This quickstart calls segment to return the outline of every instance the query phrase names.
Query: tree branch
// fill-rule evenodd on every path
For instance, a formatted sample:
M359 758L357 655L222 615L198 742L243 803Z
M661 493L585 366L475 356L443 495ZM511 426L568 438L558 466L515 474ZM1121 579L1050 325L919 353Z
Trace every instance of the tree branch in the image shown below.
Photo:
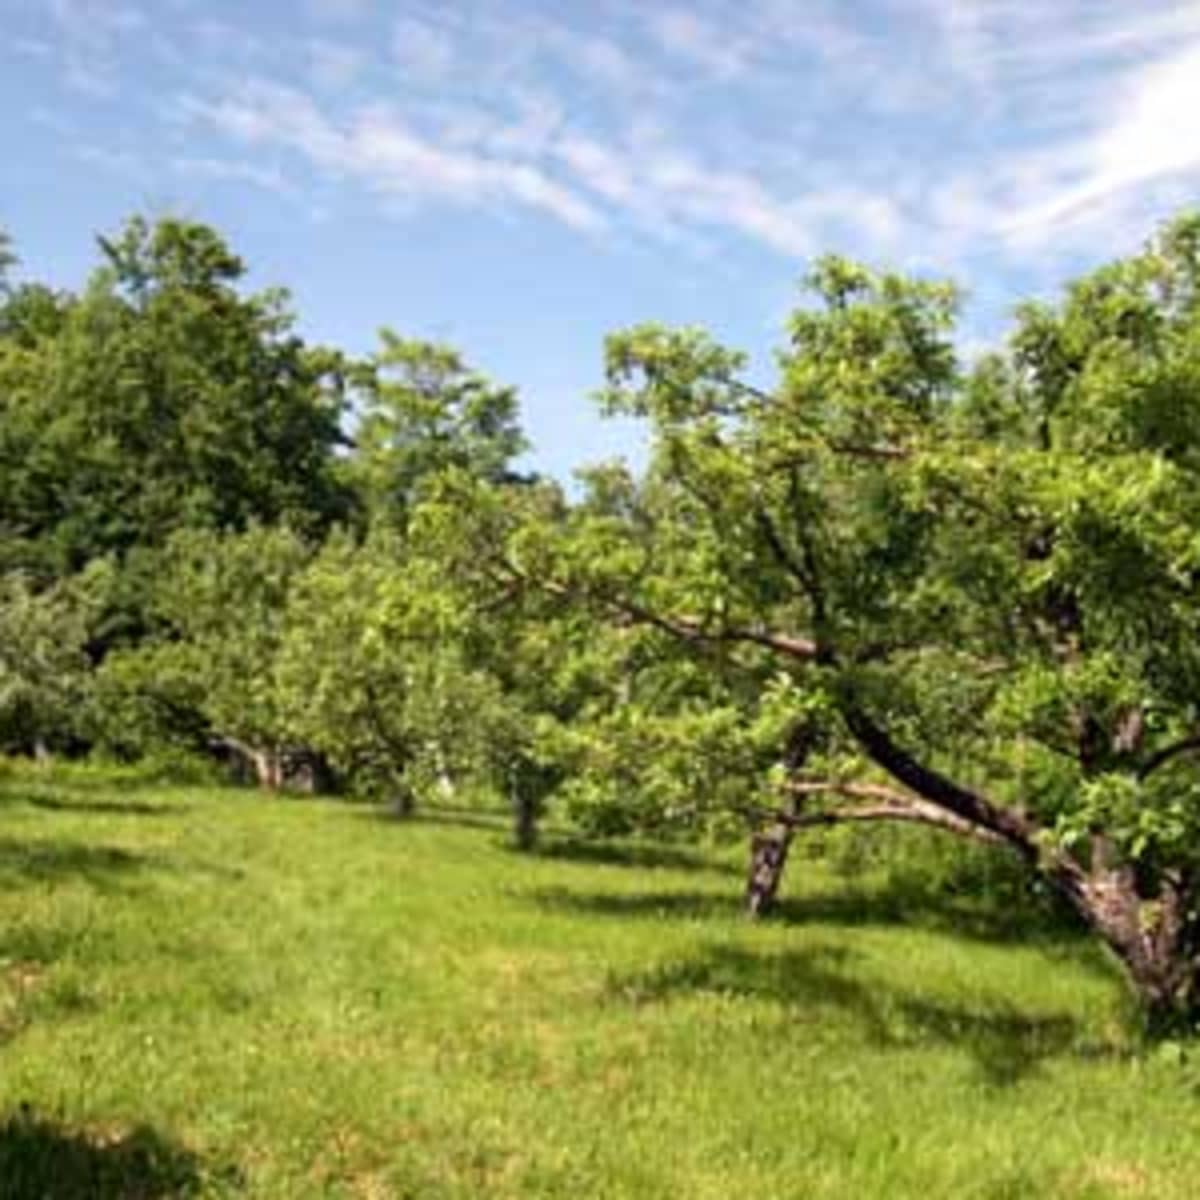
M1142 782L1159 769L1177 757L1189 752L1200 751L1200 732L1180 740L1161 749L1151 756L1138 772L1138 777Z
M817 643L813 640L762 628L738 627L715 629L706 628L699 620L686 616L662 616L631 602L610 597L603 600L610 608L636 622L649 625L687 641L719 643L739 642L758 645L794 659L811 662L820 660L823 656Z
M971 826L933 808L916 808L905 805L881 804L843 808L794 816L778 814L779 822L795 829L879 821L894 821L920 824L993 845L1011 847L1011 843L999 836L977 827Z
M867 800L874 803L823 811L818 813L776 814L780 822L796 828L818 825L831 825L849 821L897 820L919 823L995 845L1009 845L1008 840L996 832L955 815L920 799L881 785L834 781L786 783L785 790L796 796L834 794L849 798Z
M900 746L857 703L849 702L842 706L843 716L851 733L875 763L918 796L962 821L989 831L1016 847L1024 857L1033 862L1038 859L1037 824L1023 813L998 805L982 795L960 785L920 762Z
M684 615L662 615L624 598L593 592L555 580L536 580L536 585L549 594L564 598L576 596L589 597L630 622L648 625L686 641L697 643L724 643L737 642L755 644L800 661L816 661L824 657L814 640L763 628L739 627L712 629L696 618ZM515 577L527 580L525 573L511 563L505 563L506 569Z

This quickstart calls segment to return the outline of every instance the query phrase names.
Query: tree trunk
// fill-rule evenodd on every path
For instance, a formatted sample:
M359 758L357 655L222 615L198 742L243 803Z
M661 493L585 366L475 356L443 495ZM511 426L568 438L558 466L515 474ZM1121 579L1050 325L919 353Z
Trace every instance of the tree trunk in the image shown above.
M517 848L522 851L532 851L536 845L538 833L538 818L540 814L540 807L537 798L522 789L517 789L513 796L514 824L514 840Z
M1195 905L1191 890L1177 880L1165 879L1154 894L1146 897L1139 888L1135 870L1129 864L1113 864L1107 839L1095 838L1092 867L1076 907L1121 963L1143 1007L1148 1033L1157 1034L1195 1028L1200 1009L1200 931L1190 914Z
M768 914L774 906L787 862L793 836L793 826L781 823L764 833L757 833L752 837L750 862L745 897L746 908L749 916L756 919Z
M282 757L275 749L253 749L252 754L252 760L257 781L260 787L265 790L274 792L280 789L283 779L283 766Z
M391 795L389 806L393 816L399 819L408 819L414 814L416 807L415 797L411 788L404 783L399 783L395 787Z

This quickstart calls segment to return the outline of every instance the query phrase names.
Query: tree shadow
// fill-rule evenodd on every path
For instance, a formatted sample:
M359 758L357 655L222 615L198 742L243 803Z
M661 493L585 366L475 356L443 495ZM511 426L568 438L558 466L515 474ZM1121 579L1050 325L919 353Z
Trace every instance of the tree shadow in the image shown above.
M1000 898L985 894L969 895L891 882L874 887L852 886L844 889L781 898L771 918L786 924L810 924L816 922L846 927L903 925L962 936L979 941L1004 944L1086 944L1088 936L1081 922L1064 908L1039 898Z
M982 997L977 1005L936 999L874 980L864 981L851 975L856 954L843 946L818 946L795 950L756 952L737 947L709 946L697 955L641 973L610 977L606 990L611 1000L638 1005L662 1003L685 994L711 994L759 998L796 1010L808 1021L837 1017L854 1023L854 1036L883 1051L943 1044L964 1049L988 1086L1007 1088L1033 1073L1048 1059L1070 1055L1082 1057L1115 1057L1121 1052L1107 1043L1085 1041L1080 1024L1069 1014L1029 1015L1000 998Z
M566 887L557 886L525 890L524 897L543 909L574 914L622 919L656 919L709 920L715 918L735 918L741 914L741 906L734 896L717 892L643 891L628 893L606 892L582 892Z
M160 818L185 815L188 810L177 805L162 805L136 801L110 801L54 798L43 796L29 796L22 799L24 803L41 810L60 812Z
M359 815L364 819L398 828L427 825L508 831L512 823L511 815L505 812L438 806L421 806L411 813L399 815L391 805L379 803L363 806Z
M663 868L680 871L737 876L743 873L737 865L709 858L698 852L664 845L594 841L588 841L576 838L544 839L532 852L534 857L574 863L632 868Z
M242 1175L235 1167L206 1168L200 1157L146 1125L118 1133L72 1130L38 1116L24 1105L0 1124L0 1200L154 1200L200 1196L210 1182L223 1184L226 1193L241 1188Z
M781 898L766 919L767 923L804 926L819 924L851 928L904 926L995 944L1031 944L1068 953L1074 947L1091 948L1089 934L1074 916L1040 900L1012 901L983 896L958 895L902 884L886 883L876 887L852 886L833 891ZM674 916L687 919L742 916L745 912L741 894L695 891L583 892L564 887L535 889L525 894L538 906L583 914L621 918L651 918Z
M163 865L159 859L112 846L92 846L71 841L53 840L25 840L0 836L0 888L22 887L31 882L51 883L67 878L82 878L99 889L112 889L121 886L122 880L146 869Z

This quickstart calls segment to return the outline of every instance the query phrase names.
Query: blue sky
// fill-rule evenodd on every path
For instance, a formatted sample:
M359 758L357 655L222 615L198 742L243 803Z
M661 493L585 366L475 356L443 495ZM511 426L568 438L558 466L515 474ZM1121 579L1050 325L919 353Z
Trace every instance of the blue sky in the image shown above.
M642 319L702 324L751 354L763 375L806 262L825 249L961 281L971 292L962 337L967 349L996 335L1015 299L1049 291L1075 270L1134 248L1160 217L1200 199L1200 0L588 0L289 0L0 0L0 130L4 167L0 215L31 275L76 287L95 260L93 238L135 211L181 214L214 222L252 264L254 283L290 286L307 335L365 352L380 325L453 342L482 370L519 387L538 466L563 476L580 463L637 450L637 432L598 420L587 395L599 382L603 334Z

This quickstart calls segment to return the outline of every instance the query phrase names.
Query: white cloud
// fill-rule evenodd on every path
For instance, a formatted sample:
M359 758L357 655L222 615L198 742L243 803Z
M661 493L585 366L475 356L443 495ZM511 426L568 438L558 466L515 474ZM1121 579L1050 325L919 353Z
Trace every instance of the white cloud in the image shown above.
M249 162L203 157L176 157L170 161L171 169L182 175L249 184L279 194L290 193L294 190L277 168Z
M361 109L340 123L326 116L301 92L263 82L254 82L216 104L191 99L186 107L244 143L282 146L303 155L313 167L358 179L378 191L394 197L446 201L478 207L516 203L545 213L575 229L594 232L606 225L602 214L574 192L527 163L474 151L447 149L412 129L402 115L385 107Z
M28 58L43 59L50 57L53 53L53 46L48 42L40 39L19 37L9 37L6 41L7 48L16 53Z
M1121 237L1200 181L1200 145L1188 127L1200 99L1200 0L866 0L853 7L831 0L673 0L638 6L608 0L589 5L530 6L515 0L411 1L386 9L363 0L306 0L313 20L270 42L211 20L187 111L235 142L299 155L323 181L369 188L396 210L445 203L489 212L528 211L593 235L712 248L733 236L793 260L826 248L969 273L978 260L1002 254L1044 273L1082 248ZM102 28L103 61L140 18L126 0L52 0L60 23L89 14ZM368 15L389 23L352 27Z
M116 65L119 53L144 32L149 21L141 9L118 0L46 0L45 13L58 41L58 57L64 80L74 89L93 95L111 95L117 88Z
M1178 185L1186 179L1200 185L1200 143L1195 134L1194 114L1200 106L1200 43L1199 39L1148 61L1107 71L1075 84L1076 118L1056 137L994 157L983 169L951 179L935 202L935 209L962 237L992 236L1017 253L1054 246L1060 249L1085 242L1128 244L1136 233L1186 197ZM1109 43L1141 44L1148 35L1131 27L1110 30Z

